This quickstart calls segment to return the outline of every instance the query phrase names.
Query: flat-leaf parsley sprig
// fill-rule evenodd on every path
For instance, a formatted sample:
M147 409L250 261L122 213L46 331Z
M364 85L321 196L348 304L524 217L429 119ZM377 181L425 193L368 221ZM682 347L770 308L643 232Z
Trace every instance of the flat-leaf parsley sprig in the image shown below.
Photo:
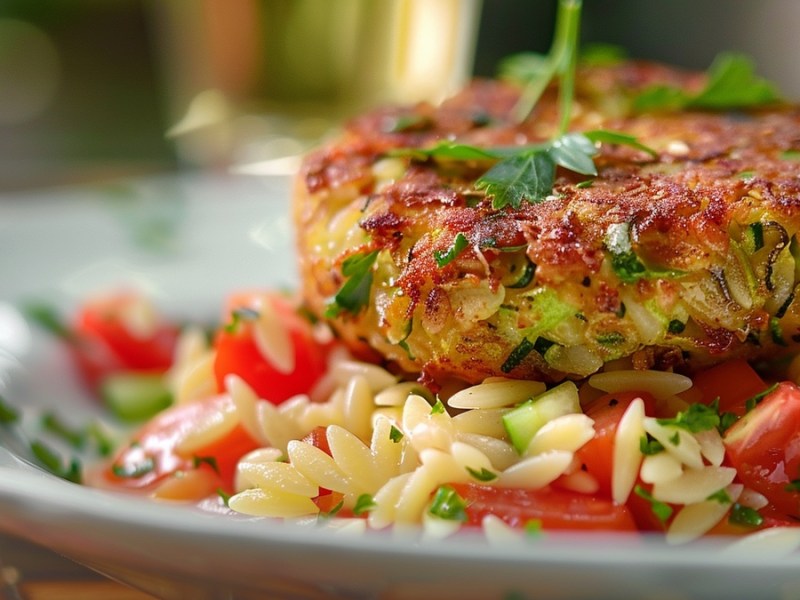
M583 132L568 132L574 100L576 66L579 49L579 29L582 0L559 0L553 45L548 54L537 59L533 68L528 69L519 101L514 108L512 116L515 122L521 123L528 118L544 92L554 80L558 81L559 122L556 134L546 142L519 146L482 148L450 141L442 141L429 148L403 148L392 151L392 155L404 155L421 160L491 162L490 168L476 180L474 187L492 198L492 208L499 209L509 206L518 210L524 201L540 203L552 195L557 166L582 175L596 176L598 172L594 160L602 143L629 146L655 157L655 152L641 143L633 136L624 133L602 130Z
M408 156L420 160L432 159L438 161L489 161L495 163L475 181L474 187L492 198L492 207L497 210L509 206L517 210L525 200L536 205L552 195L558 165L575 173L594 177L599 173L593 159L599 152L598 145L604 143L629 146L652 156L656 155L655 151L642 144L633 135L607 130L591 130L593 131L565 133L546 142L535 144L482 148L450 141L442 141L428 148L402 148L391 151L392 156Z

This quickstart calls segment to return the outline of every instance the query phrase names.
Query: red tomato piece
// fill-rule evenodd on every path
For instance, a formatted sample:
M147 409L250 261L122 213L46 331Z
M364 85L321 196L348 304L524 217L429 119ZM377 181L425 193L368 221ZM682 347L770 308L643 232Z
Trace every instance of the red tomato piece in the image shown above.
M583 407L585 414L594 420L595 436L577 451L576 455L588 473L596 479L599 485L598 495L611 499L614 441L618 423L632 401L637 398L642 398L645 404L645 414L653 415L655 401L651 395L647 393L626 391L627 392L611 393L600 397Z
M87 302L79 311L73 325L73 341L71 349L80 372L89 385L95 389L106 375L124 371L164 372L171 366L175 347L179 333L178 326L169 322L157 313L152 314L155 321L145 334L131 330L125 315L137 309L134 304L150 302L134 292L123 291Z
M311 324L301 317L289 301L273 293L263 292L251 292L236 295L229 299L227 321L232 322L233 311L248 309L256 314L261 310L273 310L287 329L292 347L294 368L289 372L283 372L260 352L255 339L253 322L245 318L239 318L233 327L223 327L217 333L215 340L216 355L214 365L214 371L219 392L225 390L225 377L230 374L238 375L263 399L278 404L297 394L308 393L326 372L330 345L318 342L314 337Z
M800 388L792 382L782 382L755 407L726 431L724 438L728 460L737 470L739 478L744 484L766 496L775 509L792 517L800 517Z
M150 491L166 478L177 472L200 468L211 469L220 477L220 487L227 491L232 491L236 466L241 457L260 446L244 429L241 425L237 425L230 431L215 442L197 450L190 455L181 454L177 449L196 424L213 418L217 415L235 410L232 400L226 395L220 395L189 403L174 406L160 413L139 431L128 446L121 451L104 473L105 480L116 486L145 491Z
M743 415L746 411L745 405L747 400L764 391L768 386L756 371L744 359L733 359L700 372L693 376L693 388L701 391L703 403L710 404L718 397L720 413L731 412L739 416Z
M615 505L611 500L577 492L547 488L536 490L513 488L501 488L476 484L453 484L452 486L466 502L466 511L469 524L479 525L486 515L495 515L512 527L523 527L531 521L539 522L543 530L591 530L614 531L636 531L636 526L626 506Z

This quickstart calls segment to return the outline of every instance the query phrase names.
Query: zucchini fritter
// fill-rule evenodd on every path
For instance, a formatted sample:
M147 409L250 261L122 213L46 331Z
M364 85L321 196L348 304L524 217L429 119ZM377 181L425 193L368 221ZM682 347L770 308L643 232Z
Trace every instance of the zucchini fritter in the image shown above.
M594 160L599 173L594 179L559 168L552 194L541 202L493 208L492 198L474 184L491 164L481 158L450 160L407 151L449 140L484 148L529 144L549 139L556 129L556 95L550 89L524 123L514 123L509 115L519 96L519 87L496 81L478 81L440 106L389 107L353 120L338 139L307 157L297 180L294 208L303 292L308 306L319 318L327 318L341 337L355 348L371 348L401 369L430 383L452 377L475 383L494 375L550 381L587 376L614 360L638 367L689 371L735 356L751 359L777 355L800 344L800 312L797 238L800 216L800 110L789 104L736 112L632 112L632 98L650 85L664 82L692 91L703 84L703 76L650 64L626 63L581 71L570 131L611 130L633 135L656 156L633 147L602 144Z

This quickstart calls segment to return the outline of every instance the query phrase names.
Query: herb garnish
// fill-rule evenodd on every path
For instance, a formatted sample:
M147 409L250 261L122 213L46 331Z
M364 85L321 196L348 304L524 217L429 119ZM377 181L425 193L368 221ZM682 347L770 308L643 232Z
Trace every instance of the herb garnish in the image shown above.
M434 250L433 254L438 267L441 268L453 261L459 254L469 246L469 240L463 233L459 232L455 237L451 247L446 251Z
M328 305L325 316L329 318L335 318L345 311L355 315L368 305L373 278L372 268L377 258L379 251L375 250L370 252L354 254L345 259L342 264L342 273L347 280Z
M489 470L484 467L479 470L468 467L466 469L471 476L477 480L483 482L488 482L493 480L497 478L497 474Z
M231 497L231 494L227 493L223 488L217 488L216 492L222 501L224 505L224 506L229 507L229 501Z
M377 508L377 504L374 499L370 494L365 493L358 496L355 505L353 509L353 514L357 516L361 515L365 513L373 510Z
M445 409L444 405L440 399L437 399L432 406L430 414L433 415L438 414L442 414L446 413L446 409Z
M389 436L390 440L395 443L399 443L403 439L404 435L402 431L398 428L396 426L392 425L390 429Z
M466 512L466 501L458 494L454 488L448 485L442 485L436 491L428 511L433 516L444 519L465 522L469 519Z
M731 509L729 517L729 522L733 524L741 525L749 527L759 527L763 522L763 516L756 510L738 503L734 503Z
M665 450L663 444L648 434L646 434L641 437L639 446L641 454L645 456L649 456L657 454Z
M1 395L0 397L0 423L9 424L15 423L20 419L19 413L16 409L9 404L7 402Z
M666 522L671 516L674 510L667 504L657 500L651 495L651 493L638 484L634 489L634 493L644 499L650 504L653 514L662 522Z
M231 312L231 321L223 327L227 333L235 333L240 323L248 321L251 322L256 321L260 318L260 314L258 311L248 307L238 307Z
M715 501L721 504L731 504L732 500L726 489L722 488L708 497L707 500L711 501Z
M47 304L32 302L22 307L22 311L27 318L33 321L46 331L63 340L70 342L74 340L74 334L64 323L61 317L55 309Z
M700 403L695 403L690 405L685 411L681 411L673 418L661 419L657 419L657 422L662 425L678 427L694 433L711 430L720 426L720 416L716 408Z
M757 394L746 400L745 405L746 412L749 412L756 408L756 406L762 402L764 398L774 391L778 386L780 382L776 382L763 391Z
M634 109L640 112L656 110L679 110L686 109L725 110L754 107L781 101L781 95L774 84L756 75L753 61L745 55L736 53L722 53L715 58L708 70L708 79L703 89L693 95L680 88L664 85L658 85L647 89L634 99Z
M55 475L73 483L81 483L81 469L79 461L73 457L65 467L61 456L51 448L39 440L31 442L30 447L33 454L42 466Z

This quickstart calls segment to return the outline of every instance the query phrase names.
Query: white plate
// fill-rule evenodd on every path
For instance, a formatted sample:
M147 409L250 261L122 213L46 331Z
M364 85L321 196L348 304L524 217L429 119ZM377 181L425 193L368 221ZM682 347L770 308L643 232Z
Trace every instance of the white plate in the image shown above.
M14 453L14 438L0 427L0 529L38 543L162 598L188 598L471 598L800 598L800 558L763 552L753 556L727 553L716 543L671 549L654 540L626 540L605 536L566 536L547 534L523 545L489 546L482 538L461 535L447 540L419 539L412 534L353 536L309 526L286 525L258 519L228 517L77 486L44 473ZM231 178L194 176L132 182L120 185L0 198L0 394L18 408L55 410L76 422L96 416L98 409L75 382L60 345L25 322L17 308L27 300L44 300L67 312L87 293L122 284L133 284L151 293L161 307L176 315L213 320L226 293L239 287L290 286L295 281L287 203L290 183L284 179Z

